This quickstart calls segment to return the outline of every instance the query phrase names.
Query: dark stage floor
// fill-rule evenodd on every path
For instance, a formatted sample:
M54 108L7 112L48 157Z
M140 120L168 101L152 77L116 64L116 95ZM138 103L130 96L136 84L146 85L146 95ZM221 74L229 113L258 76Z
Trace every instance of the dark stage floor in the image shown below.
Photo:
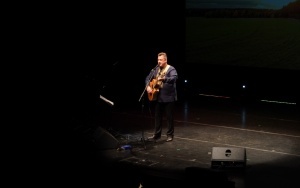
M68 156L65 161L69 166L68 172L74 174L69 181L87 184L95 183L105 187L197 187L234 187L238 188L251 187L299 187L300 182L300 121L298 105L265 103L261 102L243 104L239 102L223 98L200 97L192 101L178 101L176 106L175 125L175 136L173 142L166 142L166 136L162 135L161 139L156 142L151 141L146 138L151 136L154 126L152 103L124 105L118 108L111 107L104 102L98 106L102 109L80 121L73 120L78 124L72 131ZM166 124L164 124L163 133L166 133Z

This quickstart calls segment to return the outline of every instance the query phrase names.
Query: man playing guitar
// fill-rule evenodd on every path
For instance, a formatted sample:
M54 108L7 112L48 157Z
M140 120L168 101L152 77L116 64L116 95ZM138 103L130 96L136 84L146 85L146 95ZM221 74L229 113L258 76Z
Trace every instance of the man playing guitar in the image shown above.
M177 96L176 83L178 76L176 69L172 66L167 63L167 54L164 52L160 52L157 59L158 63L157 67L154 70L154 75L152 71L146 78L146 84L150 83L149 84L146 89L148 94L148 99L155 102L155 130L153 136L149 138L157 141L161 136L162 130L163 114L164 110L166 111L167 121L168 126L166 136L167 134L167 141L172 141L174 136L174 116L173 116L175 105L175 101L177 101ZM151 75L153 77L151 82L149 83Z

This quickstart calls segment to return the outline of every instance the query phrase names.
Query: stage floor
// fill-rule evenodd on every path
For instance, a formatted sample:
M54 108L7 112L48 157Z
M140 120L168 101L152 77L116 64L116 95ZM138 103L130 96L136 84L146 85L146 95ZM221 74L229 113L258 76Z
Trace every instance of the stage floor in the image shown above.
M102 185L129 187L188 187L193 185L200 187L234 187L238 188L255 187L298 187L300 178L299 172L300 166L300 123L299 110L296 105L265 103L261 102L244 104L224 98L207 98L203 97L196 100L187 101L178 101L176 105L175 120L175 134L173 142L166 142L166 119L164 121L162 138L155 142L147 139L152 135L154 127L154 112L152 103L128 105L103 111L99 111L88 117L86 122L82 121L72 131L73 136L70 142L71 148L68 153L70 172L74 173L73 178L84 180L85 183L98 183ZM218 166L212 167L212 160L217 161ZM231 157L226 156L228 149ZM244 155L239 151L245 151Z

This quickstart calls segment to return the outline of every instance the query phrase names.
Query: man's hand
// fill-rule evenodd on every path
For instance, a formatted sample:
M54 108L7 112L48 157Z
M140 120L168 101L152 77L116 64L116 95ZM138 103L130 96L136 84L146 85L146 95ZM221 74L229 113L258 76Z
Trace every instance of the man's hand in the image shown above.
M165 77L158 77L158 81L164 81L165 79Z
M152 92L152 88L149 86L147 86L147 92L150 93Z

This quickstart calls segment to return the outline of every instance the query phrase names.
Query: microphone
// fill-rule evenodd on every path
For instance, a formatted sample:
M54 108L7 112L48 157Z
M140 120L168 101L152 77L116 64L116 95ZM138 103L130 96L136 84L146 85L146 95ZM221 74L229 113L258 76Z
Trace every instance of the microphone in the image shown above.
M158 64L151 70L153 71L160 65Z

